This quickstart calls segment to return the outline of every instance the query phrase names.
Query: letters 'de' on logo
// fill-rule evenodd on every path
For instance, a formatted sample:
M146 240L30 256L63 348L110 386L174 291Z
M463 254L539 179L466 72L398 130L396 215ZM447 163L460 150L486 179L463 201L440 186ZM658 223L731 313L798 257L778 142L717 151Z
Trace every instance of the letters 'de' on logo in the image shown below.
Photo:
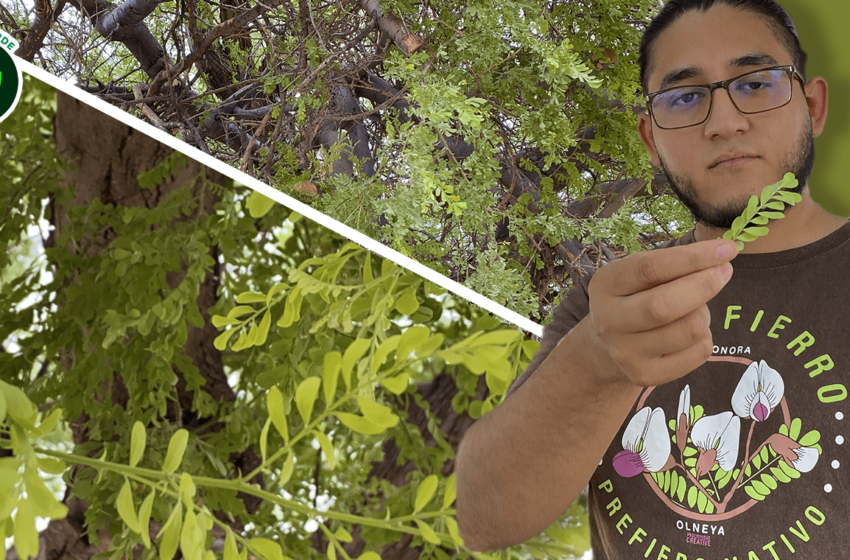
M10 35L0 30L0 121L6 118L14 108L18 101L21 93L22 81L22 77L11 53L17 48L18 44Z

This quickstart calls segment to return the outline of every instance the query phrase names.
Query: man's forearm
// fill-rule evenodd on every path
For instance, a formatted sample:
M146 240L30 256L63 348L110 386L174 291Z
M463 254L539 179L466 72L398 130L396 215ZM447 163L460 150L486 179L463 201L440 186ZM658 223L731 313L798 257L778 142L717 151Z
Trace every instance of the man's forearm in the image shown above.
M459 527L467 547L473 550L486 550L505 547L527 540L546 528L566 510L585 486L639 394L640 388L629 383L601 385L596 379L611 377L592 375L593 368L610 368L610 364L593 355L584 335L587 325L578 324L522 386L501 405L483 417L471 427L461 443L456 462L458 495L456 507Z

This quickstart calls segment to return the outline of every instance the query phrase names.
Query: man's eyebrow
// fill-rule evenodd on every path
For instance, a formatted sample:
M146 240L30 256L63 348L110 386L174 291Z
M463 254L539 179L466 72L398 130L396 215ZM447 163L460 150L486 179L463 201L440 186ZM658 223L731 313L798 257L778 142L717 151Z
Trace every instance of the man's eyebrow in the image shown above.
M750 53L733 59L728 63L730 67L740 68L750 66L775 66L779 64L777 60L772 56L766 53L760 53Z
M691 67L675 69L668 72L662 79L659 89L662 90L678 82L698 76L703 75L703 69L698 66L691 66Z
M735 68L742 68L750 66L774 66L779 64L775 58L769 54L756 52L740 56L733 59L728 62L729 66ZM659 90L663 90L673 85L678 82L703 75L704 71L700 66L691 66L684 68L674 69L668 72L663 78L660 85Z

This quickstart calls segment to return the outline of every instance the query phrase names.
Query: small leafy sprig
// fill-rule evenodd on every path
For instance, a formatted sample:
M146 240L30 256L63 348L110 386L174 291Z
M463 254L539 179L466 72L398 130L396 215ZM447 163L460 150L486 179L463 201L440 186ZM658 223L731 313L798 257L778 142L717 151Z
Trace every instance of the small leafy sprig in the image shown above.
M721 238L735 241L739 251L743 249L745 242L753 241L759 237L767 235L769 231L766 225L769 221L783 218L785 209L794 205L802 200L802 196L798 193L788 192L799 184L793 173L788 172L779 182L764 187L760 196L754 195L750 197L747 207L743 213L733 221L731 229L727 230Z

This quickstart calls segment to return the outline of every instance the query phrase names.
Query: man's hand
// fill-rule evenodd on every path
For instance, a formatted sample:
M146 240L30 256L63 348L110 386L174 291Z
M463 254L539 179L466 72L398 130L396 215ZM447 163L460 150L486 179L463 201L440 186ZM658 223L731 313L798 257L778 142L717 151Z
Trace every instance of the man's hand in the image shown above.
M723 287L732 275L732 265L728 262L738 254L734 243L726 240L711 240L635 254L605 265L595 273L589 285L590 313L579 325L585 327L586 340L601 356L611 361L609 367L596 367L594 372L602 383L624 381L643 387L664 384L686 375L704 363L712 353L713 342L709 328L710 316L707 304Z

